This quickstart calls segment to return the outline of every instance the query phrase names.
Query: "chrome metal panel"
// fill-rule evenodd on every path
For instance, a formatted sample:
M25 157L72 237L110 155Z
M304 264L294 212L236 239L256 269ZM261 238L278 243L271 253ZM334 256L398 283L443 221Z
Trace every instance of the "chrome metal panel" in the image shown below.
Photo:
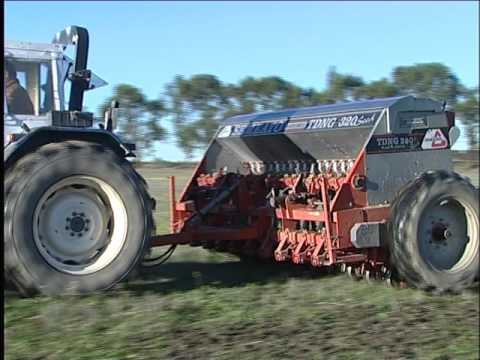
M363 223L358 223L354 225L351 229L350 234L352 244L357 248L369 248L378 247L382 245L381 241L382 239L381 232L383 226L384 226L383 222L367 222Z
M395 97L358 101L346 102L342 103L313 106L309 107L284 109L277 111L270 111L257 113L238 115L228 118L224 121L223 125L248 123L253 121L258 122L266 122L291 118L295 118L313 116L344 113L347 112L363 112L377 110L381 110L393 106L398 102L411 96L401 96L399 97Z
M21 124L24 123L31 129L37 128L39 127L50 126L52 122L50 113L41 116L29 115L12 115L10 114L4 115L4 147L7 143L9 133L10 134L16 134L25 132L21 129Z
M62 58L63 54L63 49L61 45L57 44L42 44L23 42L12 42L10 41L5 44L4 49L4 56L33 61L34 60L45 60L58 59Z
M391 202L402 187L408 182L423 173L429 170L452 170L453 166L451 156L451 152L448 148L444 150L434 150L391 153L375 154L367 154L366 159L366 171L367 179L366 183L367 191L367 196L369 205L377 205Z
M401 134L408 133L411 131L411 127L402 127L402 122L400 118L400 113L407 112L420 112L443 113L442 104L439 102L430 99L422 98L416 98L412 96L408 96L403 98L395 103L389 108L388 121L389 123L387 129L388 133Z

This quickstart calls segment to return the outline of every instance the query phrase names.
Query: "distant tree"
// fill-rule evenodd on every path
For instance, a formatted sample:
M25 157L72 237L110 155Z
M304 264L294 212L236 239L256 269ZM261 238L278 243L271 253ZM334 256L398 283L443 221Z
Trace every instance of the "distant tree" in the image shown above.
M399 90L400 94L407 94L421 97L425 97L440 101L445 101L452 105L456 105L457 97L461 94L462 88L460 82L456 76L446 65L439 63L423 63L410 66L398 66L392 71L393 83Z
M479 111L480 113L479 104L479 87L465 90L464 93L463 100L458 102L455 109L462 122L465 126L468 143L470 149L479 149L479 132L480 120Z
M108 108L113 100L119 101L119 111L117 132L125 141L134 143L138 146L136 153L138 158L143 158L148 154L154 153L153 148L155 143L166 138L167 133L165 128L161 124L161 119L168 114L162 99L148 100L141 90L134 86L126 84L118 84L113 91L113 95L106 100L99 108L99 112L102 117L104 113Z
M206 145L214 134L220 121L224 118L224 114L231 109L227 94L229 89L220 82L215 76L206 74L199 74L187 79L181 76L177 76L171 83L167 85L167 93L169 97L170 107L170 112L174 121L175 133L177 144L184 152L188 158L192 158L194 150Z
M353 95L355 99L371 99L376 98L391 97L399 95L399 89L392 83L386 78L377 81L373 81L362 86L358 87L354 90Z
M234 90L229 94L232 96L231 103L238 105L237 112L244 113L255 111L265 111L292 107L305 106L311 104L311 98L315 93L313 89L309 89L309 91L305 91L298 86L279 77L272 76L259 78L248 77L244 79L236 86L230 87Z
M328 102L341 102L347 100L352 100L355 90L365 85L364 81L360 77L348 74L346 75L340 74L336 71L335 67L331 67L327 74L327 90L325 96L325 100L328 100Z

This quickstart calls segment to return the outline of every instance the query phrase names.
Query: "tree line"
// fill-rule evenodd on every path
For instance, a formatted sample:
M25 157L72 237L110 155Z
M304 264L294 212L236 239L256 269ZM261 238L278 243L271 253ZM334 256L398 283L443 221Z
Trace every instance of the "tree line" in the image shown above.
M102 115L113 99L120 102L118 133L127 141L136 143L140 158L153 151L155 143L164 141L168 138L173 139L187 158L191 158L196 150L204 150L221 121L229 116L260 111L276 110L285 108L298 107L403 95L411 95L444 101L456 111L457 117L465 126L469 149L477 149L479 142L479 88L466 88L448 66L440 63L424 63L407 66L397 66L392 71L390 77L368 82L356 75L338 73L334 67L330 68L326 75L326 88L321 91L311 88L304 88L277 76L259 77L246 77L236 84L224 83L214 75L208 74L194 75L188 78L178 75L166 86L162 95L156 99L148 99L141 89L132 85L120 84L114 87L112 95L104 102L99 111ZM169 134L165 126L166 121L173 122L174 134Z

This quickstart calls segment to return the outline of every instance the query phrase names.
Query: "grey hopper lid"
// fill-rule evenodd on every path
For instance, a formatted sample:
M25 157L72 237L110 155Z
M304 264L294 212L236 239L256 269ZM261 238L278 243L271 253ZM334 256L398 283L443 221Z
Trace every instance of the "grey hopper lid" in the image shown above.
M238 115L225 119L223 125L238 124L242 124L254 121L269 121L285 119L291 117L297 117L321 115L333 113L360 111L365 111L375 109L381 109L391 107L398 102L405 99L410 98L415 99L411 96L401 96L397 97L393 97L359 101L355 101L342 103L322 105L307 107L286 109L282 110Z

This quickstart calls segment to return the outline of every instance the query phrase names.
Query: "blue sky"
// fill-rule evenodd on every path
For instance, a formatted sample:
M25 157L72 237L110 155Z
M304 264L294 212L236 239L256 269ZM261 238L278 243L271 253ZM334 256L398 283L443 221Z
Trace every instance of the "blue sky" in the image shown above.
M394 66L436 61L448 65L466 86L477 86L479 77L479 6L477 1L381 2L227 2L36 2L6 1L5 6L5 35L7 39L49 43L56 32L71 24L88 27L90 34L90 48L89 67L109 82L109 86L87 94L86 106L93 111L110 93L116 83L129 83L139 87L152 99L162 94L165 84L178 74L188 76L199 73L212 73L227 82L236 82L246 76L277 75L304 87L325 88L325 74L332 64L342 73L350 73L361 76L367 81L388 77ZM182 160L184 155L175 147L173 138L158 146L160 156L169 160Z

